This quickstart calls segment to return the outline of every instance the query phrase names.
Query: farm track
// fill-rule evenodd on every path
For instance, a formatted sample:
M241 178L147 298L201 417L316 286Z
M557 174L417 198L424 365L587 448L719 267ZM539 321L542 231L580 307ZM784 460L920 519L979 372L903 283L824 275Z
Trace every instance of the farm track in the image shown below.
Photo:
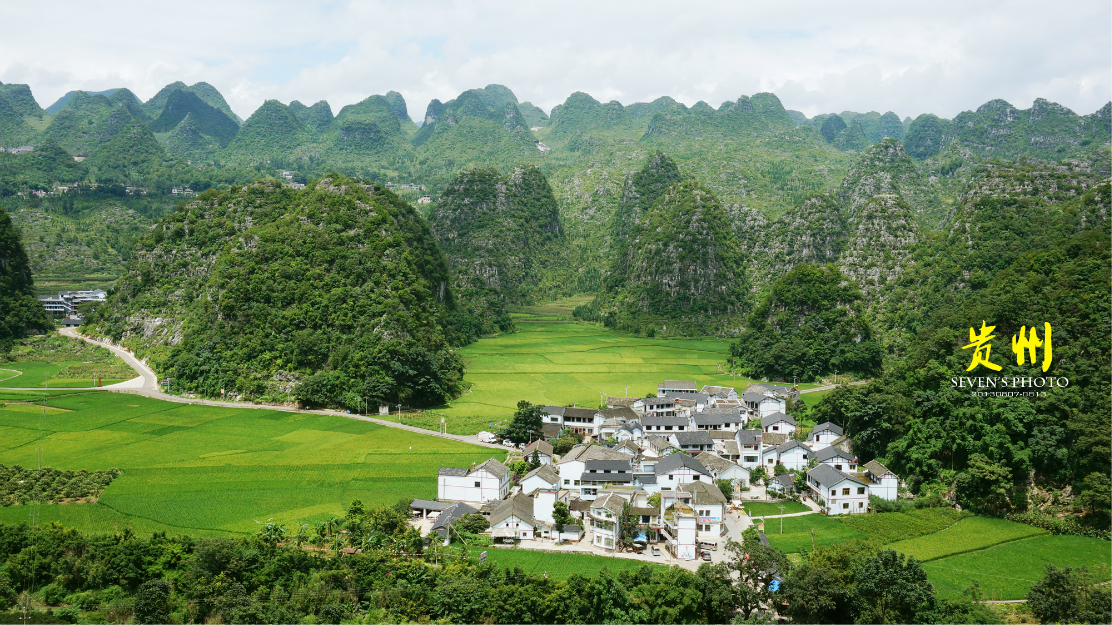
M62 328L58 333L71 338L80 339L95 345L108 349L123 360L139 374L139 378L116 384L102 387L68 388L64 390L87 390L108 391L135 394L173 403L193 404L244 409L257 409L338 416L364 421L423 435L441 438L504 451L505 447L501 445L484 443L477 440L474 436L445 434L417 427L361 415L350 414L336 410L311 410L285 406L279 406L241 402L233 402L184 398L164 393L160 390L157 376L144 362L139 360L130 351L81 334L74 328ZM40 391L44 388L13 388L8 390Z

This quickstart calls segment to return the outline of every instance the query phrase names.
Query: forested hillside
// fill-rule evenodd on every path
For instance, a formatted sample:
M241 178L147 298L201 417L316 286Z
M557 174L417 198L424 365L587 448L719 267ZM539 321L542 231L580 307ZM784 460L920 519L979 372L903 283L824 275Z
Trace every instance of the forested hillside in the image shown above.
M5 354L11 349L13 341L22 338L28 334L47 331L52 325L41 304L34 296L34 284L30 265L21 241L20 232L13 226L10 215L0 206L0 354Z
M457 393L463 365L449 349L450 342L470 340L455 328L469 326L458 319L445 265L423 222L410 208L382 189L333 175L300 192L261 182L223 192L210 191L176 209L136 244L133 259L111 297L90 322L92 329L133 347L181 389L215 397L221 395L279 399L291 391L306 404L354 404L357 396L380 402L400 401L417 405L438 403Z

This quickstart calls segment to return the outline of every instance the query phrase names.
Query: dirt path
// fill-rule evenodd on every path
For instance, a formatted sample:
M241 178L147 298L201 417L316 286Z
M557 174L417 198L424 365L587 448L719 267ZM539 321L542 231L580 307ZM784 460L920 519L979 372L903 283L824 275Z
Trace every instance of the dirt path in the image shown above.
M362 415L351 414L340 410L309 410L286 406L279 406L241 402L235 402L185 398L164 393L160 389L157 376L145 362L138 359L130 351L84 335L79 333L76 328L63 328L58 333L71 338L80 339L98 346L108 349L121 358L140 375L136 379L102 387L67 388L57 390L87 390L110 391L135 394L169 402L246 409L258 409L339 416L403 430L423 435L441 438L483 447L505 451L506 447L496 444L483 443L473 435L462 435L444 434L417 427ZM6 389L7 390L45 390L42 388Z

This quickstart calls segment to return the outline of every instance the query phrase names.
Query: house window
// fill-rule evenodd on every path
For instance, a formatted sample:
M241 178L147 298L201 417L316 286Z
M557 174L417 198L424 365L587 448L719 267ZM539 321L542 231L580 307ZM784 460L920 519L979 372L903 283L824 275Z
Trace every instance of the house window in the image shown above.
M863 508L863 502L858 502L858 506L860 508L858 509Z
M849 504L847 503L843 503L842 506L843 509L847 509L849 508Z
M865 493L865 487L858 487L857 490L857 494L860 495L864 495Z
M570 483L570 479L564 479L563 482L564 485L569 485Z
M804 459L802 460L806 460L808 459L808 455L807 454L803 454L802 458Z
M850 488L843 488L842 490L842 494L847 497L850 493Z
M833 496L837 495L836 494L836 489L831 489L830 491L830 495Z
M757 457L755 456L745 456L744 458L744 462L751 463L757 462Z
M604 542L605 546L608 547L613 547L613 540L610 538L606 538Z
M674 476L673 475L669 475L668 477L669 481L673 481L674 480Z
M574 483L575 486L579 486L580 484L580 480L575 480Z
M772 430L778 432L779 430L779 426L772 426Z
M480 488L481 486L481 482L479 481L475 481L474 483L474 487L476 488Z
M836 464L835 467L837 470L841 471L842 469L842 465L840 464Z

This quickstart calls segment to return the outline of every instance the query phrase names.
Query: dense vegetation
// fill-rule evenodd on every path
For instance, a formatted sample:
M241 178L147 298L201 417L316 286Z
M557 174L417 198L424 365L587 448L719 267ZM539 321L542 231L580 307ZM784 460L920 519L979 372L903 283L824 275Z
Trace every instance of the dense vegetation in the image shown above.
M305 404L355 404L359 397L378 403L399 401L419 405L438 403L456 393L463 368L448 344L471 339L455 329L471 327L457 315L445 265L422 220L410 207L379 188L334 175L301 192L261 183L220 193L211 191L182 206L137 243L134 258L109 301L91 320L97 330L151 355L156 367L180 388L209 396L238 395L255 397L286 394L291 387Z
M874 337L869 323L865 316L861 294L853 284L832 265L818 266L801 263L773 284L765 298L749 316L744 334L731 347L731 361L750 377L783 377L788 371L804 383L835 371L870 376L880 372L885 349Z
M30 594L51 608L48 617L56 621L101 620L147 622L209 622L216 619L229 623L312 622L411 622L415 621L549 623L610 622L649 623L698 623L773 618L772 608L798 622L924 622L947 623L992 622L997 617L984 605L938 598L918 561L856 541L814 551L804 563L793 566L780 551L760 544L755 533L727 547L725 562L703 565L694 573L681 568L648 565L615 573L605 569L591 578L576 572L562 580L540 573L482 563L464 546L441 547L438 540L425 546L419 534L408 526L408 499L395 506L367 509L357 500L343 518L332 518L313 527L289 528L267 521L252 538L203 540L155 534L146 539L128 532L90 537L52 524L35 530L26 525L0 525L0 608L21 608ZM1045 584L1039 589L1048 599L1068 597L1068 590ZM774 576L784 580L780 592L772 593L767 584ZM360 553L341 554L340 545L359 545ZM317 552L302 549L302 544L320 545Z
M34 285L29 261L21 241L20 233L13 225L10 215L0 206L0 354L5 354L11 349L13 342L29 334L43 332L52 327L52 323L40 303L34 296Z

